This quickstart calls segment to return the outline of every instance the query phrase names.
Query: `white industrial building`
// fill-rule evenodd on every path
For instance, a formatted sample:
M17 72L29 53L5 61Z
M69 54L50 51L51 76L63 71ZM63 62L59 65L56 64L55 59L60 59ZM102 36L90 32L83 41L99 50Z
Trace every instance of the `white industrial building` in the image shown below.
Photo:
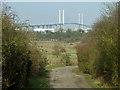
M35 28L34 31L43 32L50 31L51 32L55 32L55 29L51 28L43 28L45 29L39 28Z

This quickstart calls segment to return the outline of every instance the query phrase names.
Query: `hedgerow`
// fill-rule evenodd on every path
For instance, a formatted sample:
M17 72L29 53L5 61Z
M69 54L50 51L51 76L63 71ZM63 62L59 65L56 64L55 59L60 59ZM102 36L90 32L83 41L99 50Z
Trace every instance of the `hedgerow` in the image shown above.
M77 52L79 68L80 71L86 72L86 71L90 73L95 78L99 78L101 82L102 83L107 84L111 86L119 87L120 85L120 62L118 54L118 29L118 3L113 3L112 5L110 4L107 5L107 7L104 12L101 16L99 20L97 20L95 24L93 26L93 31L92 31L85 35L85 37L80 41L88 44L88 47L86 47L86 44L81 45L81 42L78 46L77 44ZM89 48L91 49L88 49Z
M40 49L34 45L34 39L35 41L34 35L31 31L23 30L20 25L22 23L18 23L19 21L17 16L10 7L7 6L3 4L2 19L2 84L3 82L2 87L3 90L10 89L14 90L14 89L18 88L22 88L29 83L29 78L33 73L34 67L36 69L38 70L36 71L34 71L35 74L41 74L44 70L47 63L47 60L46 55L42 49ZM38 68L36 68L35 67L36 67L34 63L34 62L38 62L37 64Z

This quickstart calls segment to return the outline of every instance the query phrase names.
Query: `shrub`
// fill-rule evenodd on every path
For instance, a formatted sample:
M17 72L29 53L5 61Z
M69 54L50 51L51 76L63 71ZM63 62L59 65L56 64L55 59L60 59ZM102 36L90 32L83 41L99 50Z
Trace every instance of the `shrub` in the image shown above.
M118 26L118 3L113 3L112 5L110 4L107 5L107 9L102 15L100 19L95 23L93 27L93 31L92 31L85 35L84 39L82 39L82 43L84 41L86 43L90 44L91 46L90 52L88 55L89 49L86 48L86 45L78 45L77 48L77 53L79 65L80 71L86 71L88 68L88 70L92 75L95 78L101 78L101 83L105 83L112 86L119 87L120 85L120 61L118 55L118 29L119 31ZM89 58L86 56L89 55ZM83 61L87 61L86 63ZM89 66L88 64L87 62L89 62Z
M72 65L70 59L70 54L67 53L63 53L61 56L61 60L63 63L64 64L67 66L71 66Z
M2 58L3 62L2 60L3 81L3 89L8 88L18 88L16 87L22 88L26 83L29 77L30 64L31 60L30 59L30 52L27 47L26 43L23 42L26 40L22 39L23 35L22 33L18 32L13 32L3 31L3 36L2 51ZM17 36L15 35L15 37L11 38L13 37L3 38L10 34L12 35L14 34L17 33L17 35ZM21 38L19 38L17 37L19 34Z
M28 49L30 38L27 36L29 36L29 32L18 30L20 31L15 30L19 25L16 23L15 23L17 16L16 18L16 14L11 11L11 8L3 5L2 20L2 68L3 74L2 72L3 78L3 89L18 88L22 88L28 81L31 64L30 55L30 50Z
M41 49L38 48L34 46L32 42L34 39L34 34L32 32L23 30L22 29L19 24L18 24L16 20L18 17L12 12L11 8L3 5L2 20L2 72L3 70L2 77L3 79L2 84L3 82L2 89L4 90L9 89L22 88L28 83L28 80L31 73L31 71L35 70L35 69L39 71L38 72L40 75L42 71L43 72L47 63L47 60L45 52ZM16 30L16 28L19 28L19 30ZM34 69L34 67L38 67L36 68ZM32 70L31 68L32 65ZM35 66L36 65L38 66Z
M112 4L114 5L108 5L108 11L106 15L104 14L98 22L96 22L93 28L95 31L96 36L98 40L95 44L96 48L99 52L99 58L96 60L94 60L94 71L96 72L94 72L97 77L102 77L104 79L104 83L107 83L113 85L119 85L120 81L119 83L120 76L119 71L120 67L119 69L118 53L118 22L115 20L118 20L118 9L117 4Z
M41 48L40 48L36 45L37 46L34 45L31 50L31 58L32 62L31 71L31 75L34 76L42 75L40 74L43 73L47 64L48 64L48 61L46 56L46 52Z
M66 52L66 49L62 47L60 50L62 52Z
M89 67L89 63L90 51L90 45L88 44L77 44L76 47L78 60L78 64L79 70L85 73L90 73Z
M56 44L53 46L53 50L52 54L58 56L56 57L60 56L63 51L62 50L63 48L61 44Z

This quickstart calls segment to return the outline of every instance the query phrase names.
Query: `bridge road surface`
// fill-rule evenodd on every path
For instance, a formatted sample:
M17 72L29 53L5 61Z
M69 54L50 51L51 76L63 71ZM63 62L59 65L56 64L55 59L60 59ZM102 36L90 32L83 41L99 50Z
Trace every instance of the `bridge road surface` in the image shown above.
M88 84L88 83L84 77L85 76L79 75L74 74L76 73L72 73L72 69L77 68L77 66L65 66L67 67L62 67L54 69L50 72L50 88L92 88L92 86Z

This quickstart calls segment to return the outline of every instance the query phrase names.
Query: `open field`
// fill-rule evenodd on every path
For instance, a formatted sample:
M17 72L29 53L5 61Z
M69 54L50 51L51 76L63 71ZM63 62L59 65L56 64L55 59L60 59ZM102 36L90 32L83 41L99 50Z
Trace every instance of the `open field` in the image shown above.
M69 53L70 55L70 59L72 63L72 65L77 65L77 59L75 45L77 44L73 43L67 43L55 41L35 41L34 43L39 47L46 51L47 53L48 63L49 63L46 68L46 71L48 72L44 72L41 76L35 77L30 77L29 81L29 85L24 88L37 88L35 87L40 88L45 88L49 87L49 82L50 82L49 78L47 78L49 74L49 70L50 71L53 69L60 67L64 67L66 65L60 62L61 60L61 56L58 57L54 55L53 55L52 51L53 53L53 48L55 44L62 46L64 49L65 47L66 52L64 53Z
M66 53L69 53L70 54L70 58L72 65L77 65L77 60L76 51L75 47L76 43L68 43L57 41L36 41L36 44L38 44L38 46L44 49L47 53L47 54L49 65L61 64L60 59L61 61L61 57L56 57L56 56L52 54L53 50L55 44L62 46L64 49L65 47Z

